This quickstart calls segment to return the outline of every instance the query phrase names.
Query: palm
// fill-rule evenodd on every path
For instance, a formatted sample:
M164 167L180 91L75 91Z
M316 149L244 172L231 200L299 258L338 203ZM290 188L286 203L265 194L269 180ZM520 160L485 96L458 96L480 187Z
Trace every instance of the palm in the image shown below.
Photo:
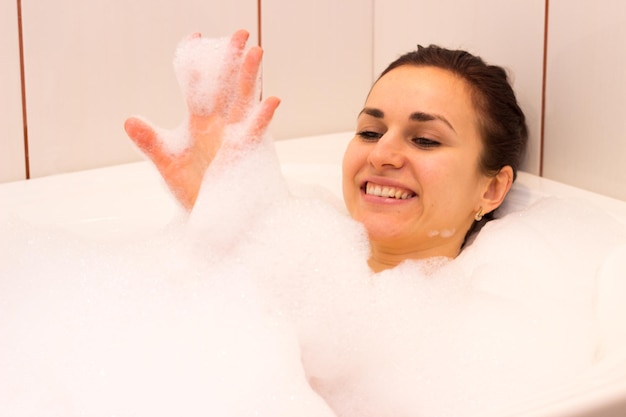
M175 131L167 131L155 128L139 118L129 118L125 123L125 130L134 143L152 160L176 198L188 210L192 209L198 195L204 174L222 146L225 131L227 127L241 123L244 130L240 140L255 142L259 140L270 122L279 101L276 97L269 97L257 106L257 88L258 73L262 56L262 49L254 46L244 55L244 48L249 34L244 31L237 31L230 39L223 58L224 62L218 69L216 77L208 80L203 68L186 67L178 71L179 79L187 104L189 115L185 125ZM183 149L174 151L168 145L169 137L185 135L188 141ZM201 41L199 34L191 36L182 43L182 47ZM180 71L186 72L181 76Z

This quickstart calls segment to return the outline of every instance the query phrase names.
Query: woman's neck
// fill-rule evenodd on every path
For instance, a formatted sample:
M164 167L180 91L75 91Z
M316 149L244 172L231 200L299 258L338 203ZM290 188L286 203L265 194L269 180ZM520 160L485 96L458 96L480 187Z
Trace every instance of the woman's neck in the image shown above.
M407 251L403 247L387 246L374 242L370 242L371 246L371 251L368 263L371 270L377 273L394 267L407 260L418 260L439 257L456 258L460 252L461 243L453 241L448 241L440 245L435 245L419 250Z

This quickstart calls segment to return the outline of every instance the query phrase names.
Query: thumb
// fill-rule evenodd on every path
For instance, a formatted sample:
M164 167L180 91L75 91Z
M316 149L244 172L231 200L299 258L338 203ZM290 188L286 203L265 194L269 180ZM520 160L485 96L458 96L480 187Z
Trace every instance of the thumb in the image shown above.
M170 157L164 150L160 140L156 131L151 125L151 124L138 117L129 117L124 124L124 129L129 137L143 153L147 156L158 166L168 161Z

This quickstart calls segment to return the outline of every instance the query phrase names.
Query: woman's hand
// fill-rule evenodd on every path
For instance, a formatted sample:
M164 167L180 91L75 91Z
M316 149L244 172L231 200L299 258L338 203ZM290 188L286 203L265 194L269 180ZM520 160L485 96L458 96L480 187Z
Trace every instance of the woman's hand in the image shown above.
M175 61L176 70L189 112L187 123L177 130L167 131L152 126L147 122L135 117L127 119L124 126L129 137L154 163L174 195L187 210L191 210L197 198L204 174L222 146L226 129L237 124L242 124L241 138L247 143L236 144L240 146L260 141L280 101L277 97L270 97L258 104L258 75L263 52L260 47L253 47L243 54L248 35L247 31L241 30L234 33L228 42L221 50L216 42L208 46L200 34L194 34L183 41L179 47ZM207 64L207 59L219 62L211 62L211 66L216 66L212 75L210 69L202 67ZM184 141L182 149L175 149L177 143ZM204 53L211 56L197 58Z

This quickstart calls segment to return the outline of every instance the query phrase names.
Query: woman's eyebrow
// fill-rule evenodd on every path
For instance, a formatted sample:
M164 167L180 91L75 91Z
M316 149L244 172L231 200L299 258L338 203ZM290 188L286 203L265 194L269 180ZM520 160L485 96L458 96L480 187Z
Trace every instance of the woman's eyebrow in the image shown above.
M450 129L456 133L455 129L452 125L444 116L418 111L419 112L414 112L409 116L409 120L421 122L436 121L436 120L441 121L447 125ZM365 114L380 119L384 118L384 112L381 110L376 108L364 107L358 115Z
M376 118L384 118L384 112L378 109L374 108L365 107L359 114L359 115L364 114L366 114Z
M437 120L441 121L447 125L450 129L456 133L455 129L452 125L446 118L442 116L437 114L433 114L422 112L413 112L409 117L410 120L422 122L433 121Z

